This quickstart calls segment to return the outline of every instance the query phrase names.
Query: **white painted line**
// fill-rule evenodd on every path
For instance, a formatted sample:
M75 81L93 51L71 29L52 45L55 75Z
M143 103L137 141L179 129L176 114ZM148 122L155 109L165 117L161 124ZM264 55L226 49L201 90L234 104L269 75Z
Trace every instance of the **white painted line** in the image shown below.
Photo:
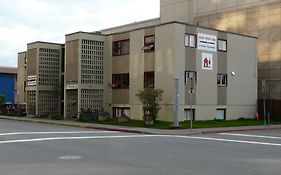
M220 133L220 135L236 136L246 137L261 138L276 139L281 139L281 137L270 136L258 135L243 134L229 133Z
M281 144L277 143L260 142L249 141L237 140L226 139L216 138L204 137L200 137L184 136L176 136L174 137L183 138L188 138L193 139L204 140L217 141L226 142L241 143L250 144L261 145L272 146L276 146L281 147Z
M125 138L138 138L153 137L157 137L176 138L184 138L189 139L206 140L215 141L226 142L239 143L252 144L259 145L272 146L276 146L281 147L281 144L277 143L259 142L250 141L234 140L217 138L203 137L184 136L174 135L121 135L117 136L94 136L74 137L63 137L43 138L30 139L16 140L12 140L0 141L0 144L18 143L33 142L47 141L58 140L72 140L91 139L106 139Z
M12 140L0 141L0 144L15 143L33 142L45 141L60 140L73 140L90 139L101 139L118 138L132 138L149 137L155 137L155 135L126 135L122 136L91 136L73 137L61 137L43 138L30 139L16 140Z
M4 133L0 133L0 136L18 135L35 135L52 134L88 134L105 133L117 133L117 131L64 131L60 132L20 132Z

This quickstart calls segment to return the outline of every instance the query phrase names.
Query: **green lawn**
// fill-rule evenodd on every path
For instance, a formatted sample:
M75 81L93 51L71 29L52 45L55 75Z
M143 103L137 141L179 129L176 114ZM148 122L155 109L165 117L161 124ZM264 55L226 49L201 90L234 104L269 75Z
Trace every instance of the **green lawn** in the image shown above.
M250 126L263 125L265 121L261 120L249 119L239 119L237 120L226 120L228 121L223 120L219 120L199 121L194 121L193 124L193 128L208 128L225 127L244 126ZM159 129L174 129L171 127L172 123L172 122L155 121L153 126L149 126L145 125L144 121L138 120L131 120L127 122L119 122L115 119L110 119L112 120L102 121L92 121L92 123L102 124L117 125L123 126L140 127L150 128ZM182 127L182 129L186 129L190 128L190 123L191 122L188 121L184 122L179 123ZM281 124L281 122L272 121L271 124Z

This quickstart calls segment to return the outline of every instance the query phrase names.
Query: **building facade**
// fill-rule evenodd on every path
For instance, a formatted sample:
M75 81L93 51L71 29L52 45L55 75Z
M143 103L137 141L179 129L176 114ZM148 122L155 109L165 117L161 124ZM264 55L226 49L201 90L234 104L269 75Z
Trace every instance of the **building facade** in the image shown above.
M101 110L105 106L104 102L105 84L104 78L106 74L104 66L105 58L104 54L105 48L105 36L97 33L92 33L79 32L75 33L66 35L65 52L65 83L64 90L64 114L66 118L75 117L80 116L81 112L88 111L97 111Z
M17 75L18 75L17 78L18 79L17 84L17 98L16 103L22 105L26 105L26 75L27 57L27 53L25 52L22 52L18 53L18 58Z
M27 44L27 56L26 79L26 91L27 115L46 116L50 114L60 114L61 108L60 101L61 103L61 84L63 83L61 77L61 67L63 55L62 54L62 46L61 44L41 42L36 42Z
M17 88L16 90L17 80L17 68L7 67L0 67L0 95L4 95L6 99L6 103L9 104L15 104L16 99L17 95L16 96Z
M236 119L240 117L253 117L256 111L257 91L257 71L256 48L257 38L230 33L199 27L178 22L171 22L130 31L107 35L108 56L105 60L109 60L107 67L109 76L106 81L110 82L112 89L109 89L107 103L112 107L107 110L112 111L112 117L117 117L122 113L128 115L134 119L143 119L142 106L136 95L138 91L148 87L153 88L164 90L163 98L161 102L160 120L172 121L174 109L174 81L176 77L179 81L179 121L188 120L192 114L196 120L219 119ZM213 38L213 49L205 48L199 45L205 42L204 38ZM194 90L192 94L189 94L191 83L187 77L193 73L192 85ZM192 110L190 110L190 104L192 104Z
M281 111L280 105L281 103L281 28L281 0L246 0L242 1L238 0L229 0L225 1L211 0L182 0L178 1L172 0L160 0L161 8L161 21L164 22L174 20L196 24L207 27L233 32L259 37L258 44L258 95L259 99L263 99L265 95L268 100L268 109L271 114L280 119L279 115ZM264 86L266 90L262 92L262 82L264 82Z

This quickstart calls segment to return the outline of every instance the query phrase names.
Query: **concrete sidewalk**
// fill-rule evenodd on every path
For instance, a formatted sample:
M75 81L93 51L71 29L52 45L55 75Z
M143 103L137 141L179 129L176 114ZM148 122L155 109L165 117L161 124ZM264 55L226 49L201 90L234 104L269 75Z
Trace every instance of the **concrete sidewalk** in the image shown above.
M184 135L205 134L219 133L228 132L236 132L247 131L266 130L270 130L281 129L281 125L271 125L270 127L266 126L247 126L237 127L215 128L210 128L194 129L193 128L192 133L190 129L169 129L171 130L165 129L154 129L146 128L130 127L113 125L95 124L91 123L75 122L77 121L64 120L60 121L60 120L38 119L37 118L21 117L0 116L0 119L2 119L20 121L29 122L40 123L51 124L65 126L94 129L111 131L115 131L131 133L146 134L168 135Z

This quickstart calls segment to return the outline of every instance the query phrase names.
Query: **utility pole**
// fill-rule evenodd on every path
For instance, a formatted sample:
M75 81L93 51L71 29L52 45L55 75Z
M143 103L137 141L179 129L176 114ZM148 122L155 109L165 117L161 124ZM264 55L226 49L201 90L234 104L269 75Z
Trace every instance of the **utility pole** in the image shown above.
M174 87L175 91L174 92L174 114L173 125L171 125L175 128L180 128L181 126L179 125L178 114L179 98L179 80L180 79L176 78L175 79L174 83L175 81Z

